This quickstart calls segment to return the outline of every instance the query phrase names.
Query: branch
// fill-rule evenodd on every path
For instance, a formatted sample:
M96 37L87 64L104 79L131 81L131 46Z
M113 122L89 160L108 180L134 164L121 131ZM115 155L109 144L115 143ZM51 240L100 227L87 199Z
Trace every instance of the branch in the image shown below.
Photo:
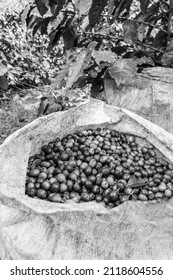
M133 21L139 23L139 24L143 23L145 25L150 26L156 29L158 29L166 33L167 35L168 33L168 32L162 28L153 24L152 24L148 22L142 22L135 19L132 19ZM126 20L128 18L124 17L119 17L118 19L122 20Z
M143 46L147 48L149 48L157 52L159 52L163 54L164 54L164 51L162 51L150 45L145 44L139 41L134 42L139 45Z

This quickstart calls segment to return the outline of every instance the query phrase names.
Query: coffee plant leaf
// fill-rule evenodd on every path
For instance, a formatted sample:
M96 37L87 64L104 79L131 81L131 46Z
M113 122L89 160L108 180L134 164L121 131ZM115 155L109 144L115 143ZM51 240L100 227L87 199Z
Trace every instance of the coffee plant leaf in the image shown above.
M146 65L153 66L154 68L155 64L152 58L150 57L144 56L140 58L137 58L135 59L136 65Z
M147 9L150 2L150 0L140 0L141 11L144 16L145 14Z
M1 76L5 75L8 71L8 67L4 66L6 65L0 64L0 76Z
M109 68L108 71L110 75L115 81L118 87L121 84L128 84L129 80L131 80L135 76L137 72L137 68L136 63L134 60L135 59L120 59L115 62L111 63Z
M65 49L67 50L71 49L74 45L74 44L76 37L76 29L75 27L71 25L72 26L70 26L66 29L65 30L62 35L63 37Z
M68 89L72 87L74 83L78 80L79 77L83 75L84 65L85 59L87 55L87 51L85 50L82 52L81 52L74 62L70 63L69 71L67 80L66 84L66 88Z
M138 40L142 42L145 36L146 24L143 22L145 22L145 18L142 14L138 19L138 20L140 23L138 24L137 31L137 36Z
M161 30L159 30L159 31L156 35L154 39L153 46L158 49L162 48L162 47L166 46L167 38L168 34L165 32Z
M50 7L50 10L53 15L55 12L56 7L56 3L52 2L51 0L49 3Z
M161 60L163 65L164 66L173 67L173 49L172 51L166 52L164 53Z
M59 0L57 1L53 1L56 3L56 7L54 8L54 12L52 13L55 19L56 17L62 9L64 7L66 0Z
M57 87L59 87L62 82L66 77L69 71L69 64L65 64L58 73L58 74L52 81L51 86L51 90L53 90Z
M109 0L108 5L108 14L111 15L112 15L112 14L114 10L115 2L118 2L118 0Z
M49 41L50 39L49 44L47 50L48 55L50 54L53 49L58 43L58 42L60 39L63 33L62 29L60 28L57 30L53 30L49 35Z
M0 76L0 87L1 89L6 91L8 88L8 81L6 77L4 76Z
M137 38L137 26L136 22L133 22L135 21L129 19L129 20L124 21L123 30L124 28L124 39L127 44L132 45L134 44Z
M83 15L87 13L91 7L92 3L92 0L86 0L88 1L84 0L74 0L74 2L75 6L79 13L79 16Z
M41 35L47 34L47 31L48 25L50 21L50 18L52 17L47 17L43 19L41 23L40 30L41 31Z
M32 35L33 35L34 37L37 32L41 27L42 22L43 18L39 17L37 17L34 22L33 25Z
M110 51L100 51L94 50L92 54L92 56L95 60L98 65L101 63L99 62L111 62L115 60L116 60L117 56L114 52Z
M35 0L35 2L37 6L39 12L41 16L44 16L47 12L49 10L48 6L49 8L49 0Z
M119 16L122 12L126 10L126 13L129 14L130 8L133 1L134 0L120 0L122 1L118 1L118 5L116 5L116 7L115 16L114 16L115 18L119 17Z
M89 11L89 23L91 28L93 28L99 20L102 12L103 12L104 9L107 4L108 0L93 0L92 6L91 7Z

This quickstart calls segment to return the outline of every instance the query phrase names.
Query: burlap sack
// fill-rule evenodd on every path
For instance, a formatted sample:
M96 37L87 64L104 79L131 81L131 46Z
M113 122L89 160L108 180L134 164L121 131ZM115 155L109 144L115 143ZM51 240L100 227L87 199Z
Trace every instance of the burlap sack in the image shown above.
M105 78L105 91L108 104L123 108L130 110L151 121L160 126L169 132L173 134L173 69L161 67L145 68L141 73L137 73L134 77L128 80L125 84L121 84L117 86L114 80L109 78Z
M76 203L58 204L27 197L24 193L25 185L25 179L28 157L38 152L41 146L58 137L62 137L64 134L88 127L109 127L119 131L134 134L151 143L166 157L168 161L173 162L173 136L161 128L129 111L107 105L101 101L90 100L90 102L65 112L58 112L36 120L13 134L0 146L0 259L7 259L128 259L173 259L173 200L156 204L145 202L127 202L108 211L103 205L94 202L86 203Z

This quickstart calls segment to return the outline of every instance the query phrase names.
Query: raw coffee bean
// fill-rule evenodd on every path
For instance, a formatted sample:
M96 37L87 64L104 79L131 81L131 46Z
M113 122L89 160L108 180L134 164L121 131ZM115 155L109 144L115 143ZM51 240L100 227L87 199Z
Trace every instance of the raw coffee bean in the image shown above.
M60 184L57 182L53 182L50 186L50 191L54 193L58 193L60 189Z
M108 182L105 180L104 179L101 183L101 187L104 189L107 189L109 186Z
M100 187L98 185L94 185L92 191L94 194L99 194L100 190Z
M110 187L109 189L108 187L107 189L105 189L103 193L103 197L108 197L111 191Z
M33 185L35 184L31 182L26 185L27 186L27 190L32 189L33 189L35 185Z
M163 197L163 193L159 192L158 191L155 195L156 200L158 198L162 198Z
M115 180L114 180L113 176L109 175L111 176L108 176L106 180L109 186L113 186L115 184Z
M56 178L59 183L63 183L66 182L66 178L64 174L63 173L59 173L56 177Z
M51 193L48 197L48 200L52 202L60 203L62 200L60 194L55 193Z
M170 198L172 197L173 193L170 189L167 189L167 191L166 189L164 193L165 197Z
M147 201L148 200L146 195L142 194L139 194L138 197L139 200L143 201Z
M46 191L50 189L50 185L49 181L44 181L43 183L42 181L41 188L45 190L46 190Z
M119 197L117 192L115 191L111 191L109 195L109 200L112 202L116 202L117 201Z
M102 196L98 194L95 196L96 203L97 201L98 203L102 201Z
M150 200L153 200L155 197L154 193L150 193L148 196L149 201Z
M41 199L45 199L47 197L47 193L46 190L41 189L37 189L36 193L37 197Z
M90 200L90 195L87 193L82 193L81 196L81 200L85 202L89 202Z
M28 196L33 197L36 195L36 189L35 188L31 188L27 190L27 192Z
M26 194L31 197L35 197L55 202L65 202L71 198L73 193L77 202L86 202L94 200L98 202L103 201L107 208L115 207L123 202L129 200L134 200L149 201L153 203L173 197L173 164L167 162L158 156L154 146L148 143L144 146L138 146L135 135L126 135L107 128L98 128L96 129L88 129L84 131L79 131L74 134L68 134L61 139L57 138L54 142L51 142L41 148L41 153L29 158L26 182ZM132 176L137 179L147 179L147 184L138 188L133 188L127 187L129 181Z
M42 168L43 167L49 168L50 167L50 163L49 162L43 161L41 164Z
M59 188L60 192L60 193L64 193L65 192L68 190L67 184L63 183L60 184L60 190Z
M162 192L166 190L167 189L167 185L163 182L160 182L162 183L158 186L158 190Z
M51 183L49 184L54 184L52 183L57 182L56 178L52 177L54 178L50 178L49 182Z
M40 179L46 180L47 176L47 173L43 172L41 172L38 177Z
M36 169L31 170L29 175L32 177L38 177L39 173L40 175L40 170L38 168Z

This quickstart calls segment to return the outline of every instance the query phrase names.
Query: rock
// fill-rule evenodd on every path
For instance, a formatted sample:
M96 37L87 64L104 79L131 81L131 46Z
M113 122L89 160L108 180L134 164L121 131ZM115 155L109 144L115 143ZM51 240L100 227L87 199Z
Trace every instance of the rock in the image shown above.
M172 78L173 76L173 69L160 67L145 68L141 73L136 74L135 80L130 80L129 83L124 85L122 84L118 87L113 79L106 78L104 83L105 85L105 89L106 97L108 104L116 106L122 108L130 110L138 114L160 126L169 132L173 134L173 82Z
M25 179L29 155L33 155L40 150L41 146L58 137L62 137L65 133L72 133L76 130L91 126L96 127L100 126L113 128L121 132L130 133L141 137L142 141L149 141L166 157L168 161L173 162L173 136L160 127L129 111L108 105L101 101L92 99L88 102L67 111L54 113L37 119L8 137L0 147L0 259L7 259L101 259L173 259L173 236L172 232L173 224L173 198L166 202L155 204L137 201L133 203L130 201L110 210L99 204L93 202L87 203L53 203L31 198L25 195Z

